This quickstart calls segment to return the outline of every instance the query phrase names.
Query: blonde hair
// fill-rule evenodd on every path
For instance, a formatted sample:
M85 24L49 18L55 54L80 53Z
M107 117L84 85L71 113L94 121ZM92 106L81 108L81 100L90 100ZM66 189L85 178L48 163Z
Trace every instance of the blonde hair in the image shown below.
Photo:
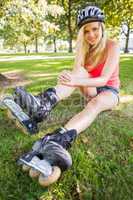
M105 30L105 26L104 23L99 23L101 24L102 32L102 37L99 42L99 43L95 45L92 47L85 41L84 36L84 31L85 25L82 27L81 28L79 31L77 39L76 48L75 65L74 63L75 67L81 66L83 66L85 65L85 61L87 56L91 56L91 59L93 63L91 64L94 66L96 66L98 63L100 59L103 55L105 50L107 39Z

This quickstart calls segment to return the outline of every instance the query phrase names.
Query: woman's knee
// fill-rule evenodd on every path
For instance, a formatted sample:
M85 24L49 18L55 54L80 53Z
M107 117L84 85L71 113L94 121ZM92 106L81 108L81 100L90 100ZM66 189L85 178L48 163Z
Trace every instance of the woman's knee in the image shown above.
M94 87L79 87L80 92L86 97L88 98L92 98L96 96L97 94L96 88Z
M116 96L111 93L102 93L93 98L91 100L87 105L88 108L91 107L95 109L95 110L99 112L112 109L113 108L117 105L117 103Z
M61 100L68 97L74 92L75 88L73 87L66 86L61 84L57 84L55 87L57 95L58 95L60 100Z
M97 95L95 98L94 96L91 100L91 101L88 102L86 106L86 109L91 110L93 113L93 111L96 112L100 112L104 110L104 104L102 98L98 98Z

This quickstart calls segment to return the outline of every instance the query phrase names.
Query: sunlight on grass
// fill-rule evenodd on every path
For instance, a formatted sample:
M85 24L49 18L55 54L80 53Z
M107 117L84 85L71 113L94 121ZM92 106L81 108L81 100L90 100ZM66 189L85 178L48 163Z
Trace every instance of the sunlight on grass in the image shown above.
M120 57L133 57L133 54L121 54Z
M59 74L57 73L33 73L28 76L30 77L34 77L32 78L37 77L50 77L57 76Z
M37 78L37 81L35 78L34 81L35 83L40 82L42 82L43 84L43 81L45 85L45 81L49 80L53 81L51 80L54 79L55 76L53 75L49 75L51 76L41 77Z
M42 64L39 63L34 66L38 67L42 67L46 68L44 67L49 67L49 64L43 63L45 64L40 63Z
M133 102L133 95L124 95L120 97L120 102L123 103Z
M122 59L120 60L125 61L130 61L132 59L129 57L122 57Z
M3 73L3 74L8 75L18 73L16 74L21 73L23 72L23 70L17 69L15 70L11 70L4 72Z

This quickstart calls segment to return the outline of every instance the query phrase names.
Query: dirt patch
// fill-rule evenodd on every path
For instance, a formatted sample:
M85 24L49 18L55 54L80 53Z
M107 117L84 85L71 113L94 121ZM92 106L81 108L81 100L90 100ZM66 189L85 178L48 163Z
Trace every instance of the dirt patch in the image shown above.
M0 75L0 88L11 88L16 86L19 85L23 86L31 83L31 81L27 80L27 78L24 74L23 72L19 71L13 71L11 72L7 72L2 74L1 72Z

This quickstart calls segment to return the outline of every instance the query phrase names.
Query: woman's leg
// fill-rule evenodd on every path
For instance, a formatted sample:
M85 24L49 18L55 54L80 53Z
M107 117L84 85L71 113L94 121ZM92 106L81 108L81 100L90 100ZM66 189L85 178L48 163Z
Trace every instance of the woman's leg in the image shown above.
M79 113L71 119L68 122L64 127L68 130L75 129L76 129L78 134L83 131L88 127L89 127L94 120L100 112L110 109L117 105L118 101L118 97L114 94L112 92L106 91L101 93L95 97L90 101L88 103L84 109Z
M75 87L71 87L59 84L58 84L54 87L56 91L56 95L58 96L59 101L64 99L70 96L76 88Z
M87 99L89 100L97 95L97 91L95 87L81 87L79 88L81 92L86 98Z
M57 96L59 97L59 100L61 100L68 97L69 96L70 96L77 87L72 87L59 84L58 84L53 88L55 88ZM80 77L84 78L82 77L86 78L90 76L89 75L87 71L82 67L81 67L77 69L75 69L70 73L72 73L78 77L80 78ZM83 87L82 87L79 89L83 92L81 93L84 93L86 89ZM63 73L62 71L61 73Z
M52 133L44 135L44 136L41 140L42 142L40 143L44 145L49 141L53 141L61 145L63 148L68 149L72 144L75 140L78 134L86 129L94 120L99 113L105 110L107 110L113 108L118 102L118 98L114 93L107 91L105 92L103 92L98 95L91 100L84 109L84 110L79 113L70 120L69 121L65 126L59 129L53 131Z

